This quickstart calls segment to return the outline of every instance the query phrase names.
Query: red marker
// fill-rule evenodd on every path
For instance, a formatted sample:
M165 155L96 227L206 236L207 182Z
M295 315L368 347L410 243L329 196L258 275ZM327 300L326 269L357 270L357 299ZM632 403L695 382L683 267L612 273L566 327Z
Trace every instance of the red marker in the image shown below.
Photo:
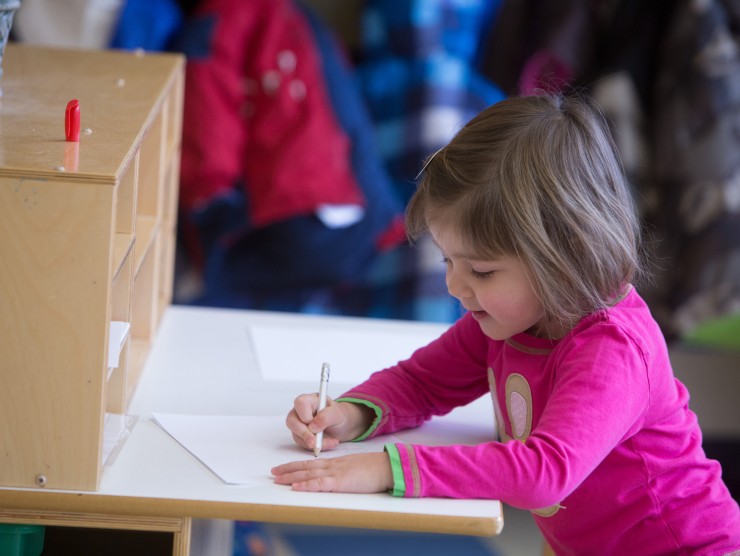
M65 118L65 128L66 140L70 142L79 142L80 124L80 111L79 102L76 98L67 103Z

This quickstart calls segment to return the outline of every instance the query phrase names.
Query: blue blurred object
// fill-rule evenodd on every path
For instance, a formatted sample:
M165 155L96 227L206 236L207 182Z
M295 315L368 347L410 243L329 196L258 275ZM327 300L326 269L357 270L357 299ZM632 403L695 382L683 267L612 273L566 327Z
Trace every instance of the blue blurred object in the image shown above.
M270 556L274 554L272 544L268 535L260 523L248 521L236 521L234 524L233 549L232 556Z
M405 204L415 190L415 179L426 157L446 144L463 125L487 106L503 99L505 95L499 88L480 74L476 67L481 44L494 23L502 0L368 0L362 14L362 50L358 73L361 87L377 129L378 143L399 195Z
M166 50L168 43L183 23L183 14L176 0L126 0L124 4L110 44L112 48L131 50L140 48L151 51L159 51Z
M486 107L506 98L501 89L482 75L477 68L481 48L497 17L502 0L367 0L362 13L362 50L357 72L360 85L374 123L380 152L399 198L405 205L416 190L416 180L426 158L448 143L459 129ZM422 243L417 249L406 252L396 271L398 292L411 292L403 301L403 318L450 323L460 316L460 305L448 294L445 284L445 268L435 247ZM379 263L388 267L395 262L387 258ZM386 275L394 269L384 268ZM392 293L388 284L385 293Z

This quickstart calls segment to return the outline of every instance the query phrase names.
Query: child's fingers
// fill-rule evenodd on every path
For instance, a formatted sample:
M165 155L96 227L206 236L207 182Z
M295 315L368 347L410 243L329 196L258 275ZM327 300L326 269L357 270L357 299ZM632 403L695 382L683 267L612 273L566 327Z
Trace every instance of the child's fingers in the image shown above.
M335 480L328 470L327 460L321 459L311 461L311 460L293 462L275 467L271 471L275 478L277 484L291 485L295 490L332 492Z
M341 423L344 417L343 413L337 404L335 404L332 399L327 399L327 406L322 410L314 415L312 420L307 425L309 430L314 434Z
M319 403L318 394L314 393L310 394L304 394L297 397L294 402L294 410L300 421L307 425L313 422L318 414L317 412ZM320 428L317 428L314 432L321 430L334 423L330 421L322 421L320 423ZM328 408L335 404L332 399L328 396L326 409L322 410L321 414Z
M307 429L303 429L303 434L293 432L292 434L294 442L299 446L306 449L312 450L316 443L316 435L312 433ZM333 437L325 435L322 440L322 450L325 451L333 450L339 445L340 441Z
M306 429L305 428L303 434L294 432L291 431L294 442L299 446L305 449L312 449L315 441L315 436Z
M375 452L371 453L354 454L338 457L296 461L277 466L271 469L276 484L291 485L294 490L311 491L369 493L386 491L393 486L392 470L388 456L385 452Z
M307 424L312 421L318 407L318 394L304 394L297 397L294 402L294 410L297 416L302 423Z
M286 426L291 431L294 441L300 446L307 449L312 449L315 442L315 434L309 430L308 426L298 415L295 409L292 409L286 417Z
M311 460L295 461L279 465L272 468L271 471L272 475L276 476L283 476L290 473L299 472L306 472L312 467L323 466L326 464L324 459L318 460Z
M286 425L292 434L296 444L306 449L313 449L316 441L316 433L326 428L326 421L323 412L309 423L309 425L303 422L294 408L286 417ZM329 450L336 448L339 442L339 440L325 433L323 440L322 449Z

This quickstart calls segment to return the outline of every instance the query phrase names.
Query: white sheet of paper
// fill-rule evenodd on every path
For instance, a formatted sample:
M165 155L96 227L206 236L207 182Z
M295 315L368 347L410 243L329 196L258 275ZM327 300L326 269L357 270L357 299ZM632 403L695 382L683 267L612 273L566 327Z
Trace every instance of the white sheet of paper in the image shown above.
M112 321L111 320L109 330L108 363L109 369L118 367L119 363L121 349L128 335L130 328L130 323L119 321Z
M438 326L412 332L396 330L390 326L387 331L377 330L370 332L337 326L332 329L311 330L304 327L295 327L258 324L248 328L261 375L264 380L291 381L318 381L321 364L328 361L332 369L332 379L344 383L357 383L367 378L371 373L395 364L399 361L408 358L414 350L427 344L439 336Z
M154 413L154 420L169 434L227 484L256 484L273 483L270 468L288 462L314 458L313 453L302 449L294 443L283 416L242 416L186 415ZM344 443L334 450L322 452L321 457L332 457L354 452L382 451L384 443L394 441L393 436L380 439L372 439L365 442Z
M282 416L189 415L165 413L153 413L155 422L227 484L273 484L270 469L275 466L287 462L313 458L313 454L296 446ZM485 400L481 400L469 408L478 412L472 422L468 420L471 413L465 408L460 408L446 417L430 421L419 428L374 438L360 442L343 443L336 449L324 452L318 457L334 457L351 453L381 451L386 443L405 442L433 445L466 444L473 445L495 439L495 428L489 418L480 419L480 406L485 407L483 415L488 412Z

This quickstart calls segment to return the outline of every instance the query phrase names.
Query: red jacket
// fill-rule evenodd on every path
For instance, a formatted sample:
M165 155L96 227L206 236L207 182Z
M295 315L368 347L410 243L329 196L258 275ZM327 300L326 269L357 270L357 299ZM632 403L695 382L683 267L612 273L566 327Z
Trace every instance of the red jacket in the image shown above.
M349 156L350 142L334 115L323 78L321 64L308 23L290 0L205 0L196 13L200 22L209 22L202 37L205 57L189 57L186 73L180 203L186 211L196 209L240 182L245 185L248 199L250 226L261 227L293 216L313 213L320 204L365 204L365 199L354 177Z

